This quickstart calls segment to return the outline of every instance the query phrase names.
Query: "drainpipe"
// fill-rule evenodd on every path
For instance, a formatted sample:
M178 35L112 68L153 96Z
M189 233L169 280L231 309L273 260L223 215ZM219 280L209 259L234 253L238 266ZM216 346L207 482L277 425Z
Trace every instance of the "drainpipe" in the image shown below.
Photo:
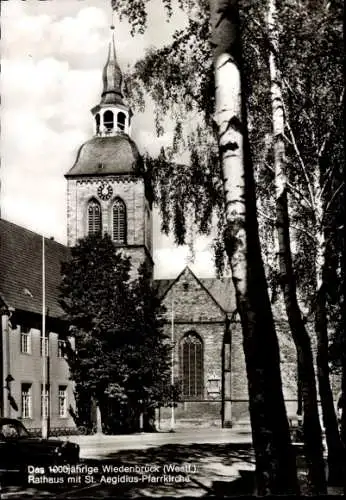
M226 315L224 338L223 340L222 353L222 420L222 428L228 428L232 427L232 422L231 381L231 339L230 320Z
M10 372L10 360L9 337L9 333L10 327L9 320L11 313L7 311L3 313L1 318L2 336L2 375L2 381L1 379L2 387L2 417L10 417L10 406L8 397L9 393L8 383Z

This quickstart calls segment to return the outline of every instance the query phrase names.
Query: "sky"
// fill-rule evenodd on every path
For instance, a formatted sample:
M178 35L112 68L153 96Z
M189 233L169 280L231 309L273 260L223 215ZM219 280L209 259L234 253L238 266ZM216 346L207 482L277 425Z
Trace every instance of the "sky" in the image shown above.
M102 72L107 56L112 16L109 0L1 0L1 143L1 216L5 219L66 244L66 182L64 175L71 167L81 144L92 137L92 118L90 109L99 102L102 88ZM161 0L152 0L149 11L148 28L144 35L131 36L129 24L114 17L117 56L121 69L126 70L145 54L146 49L169 43L175 27L184 25L184 14L177 10L170 23L166 22ZM161 235L159 216L156 210L154 216L154 256L156 278L175 277L187 263L199 277L215 276L210 237L195 237L195 261L190 261L188 247L175 247L172 237ZM169 130L160 139L156 135L152 112L150 104L143 113L135 113L132 124L132 136L141 153L148 152L152 155L157 155L162 145L170 143L171 134Z

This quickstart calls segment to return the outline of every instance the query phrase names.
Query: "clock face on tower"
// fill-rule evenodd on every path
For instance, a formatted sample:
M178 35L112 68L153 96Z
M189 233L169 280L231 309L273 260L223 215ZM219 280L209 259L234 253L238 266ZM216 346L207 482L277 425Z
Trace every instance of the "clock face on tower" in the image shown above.
M97 192L99 197L103 200L108 200L112 196L113 192L111 185L102 183L98 188Z

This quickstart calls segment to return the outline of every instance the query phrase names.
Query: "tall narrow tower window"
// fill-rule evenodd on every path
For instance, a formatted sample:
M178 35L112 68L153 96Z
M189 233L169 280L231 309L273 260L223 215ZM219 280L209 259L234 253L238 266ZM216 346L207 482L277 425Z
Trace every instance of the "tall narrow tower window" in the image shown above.
M104 114L104 125L106 129L107 132L109 132L113 130L114 126L114 116L113 111L109 110L106 110Z
M126 207L124 202L120 199L116 199L113 205L113 209L112 213L113 217L113 238L114 242L119 243L126 243Z
M88 204L88 233L89 235L96 234L100 234L101 232L102 221L101 220L101 208L99 203L95 200L91 200Z
M120 111L117 115L117 127L119 131L124 131L125 129L125 125L126 117L125 113L121 112Z
M203 396L203 343L199 336L192 332L191 332L182 339L180 346L180 374L182 382L182 389L183 397L187 399L201 399Z
M100 115L98 112L95 117L96 127L96 133L99 134L100 132Z

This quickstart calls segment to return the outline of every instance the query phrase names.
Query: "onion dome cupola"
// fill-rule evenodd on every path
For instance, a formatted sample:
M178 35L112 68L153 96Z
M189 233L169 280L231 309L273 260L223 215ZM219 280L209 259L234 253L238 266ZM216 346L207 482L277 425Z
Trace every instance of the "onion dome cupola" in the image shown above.
M103 70L103 88L100 103L91 110L94 120L94 136L82 145L79 149L75 163L64 177L69 178L80 176L103 176L121 174L137 175L137 168L141 161L140 155L136 145L130 137L130 129L132 114L130 107L123 101L122 84L123 76L116 57L114 34L113 30L109 46L108 57Z
M96 136L114 136L120 134L129 134L132 115L130 108L124 103L122 91L123 76L116 57L114 35L114 31L109 46L108 58L103 70L103 89L100 103L91 110L94 118L94 131Z

